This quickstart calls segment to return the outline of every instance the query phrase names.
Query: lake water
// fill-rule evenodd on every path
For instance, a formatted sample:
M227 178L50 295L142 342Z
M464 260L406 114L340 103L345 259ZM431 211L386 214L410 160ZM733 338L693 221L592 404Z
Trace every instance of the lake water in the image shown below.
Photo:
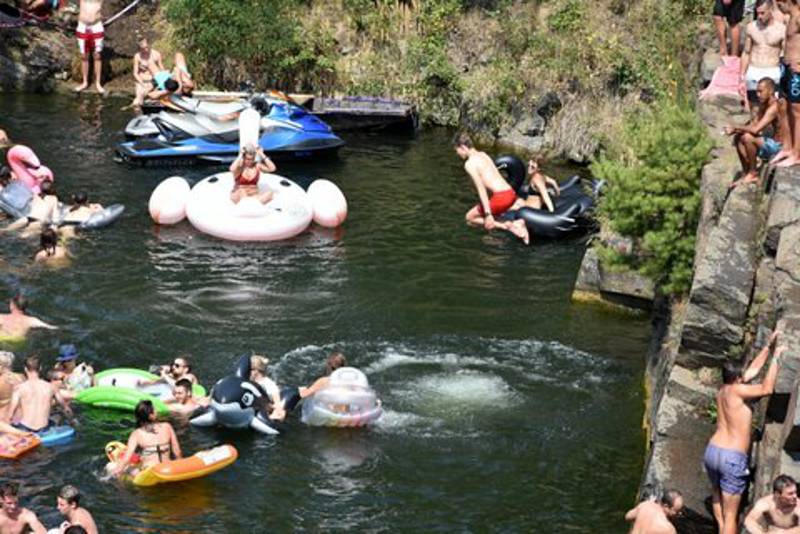
M61 327L57 332L36 331L18 356L38 351L51 366L60 343L72 342L97 369L168 362L180 351L192 353L196 373L207 387L229 372L239 355L257 350L271 357L270 374L281 384L308 384L320 374L328 352L342 349L351 364L365 371L387 410L375 428L353 430L309 428L294 418L280 437L175 425L184 451L192 452L224 441L236 445L241 457L234 465L205 479L144 489L102 481L105 442L126 438L133 426L133 415L78 407L78 436L69 446L40 450L0 465L3 480L21 481L26 504L51 528L60 522L54 498L62 483L77 484L103 532L131 532L394 531L619 532L625 528L622 516L635 497L644 453L642 379L649 328L647 319L626 317L569 302L584 246L579 242L540 244L527 248L509 237L466 228L462 218L477 196L450 146L451 131L427 131L414 136L354 135L336 160L280 166L279 172L305 185L318 176L335 181L348 197L350 214L345 226L335 231L313 229L286 243L230 244L197 233L187 223L158 229L146 213L150 192L164 178L178 173L194 181L214 172L214 168L137 168L113 163L113 149L129 116L118 109L126 102L109 98L2 94L0 98L0 124L18 142L30 145L53 171L62 196L83 189L103 204L123 202L128 210L116 225L72 241L73 265L57 271L30 265L37 241L0 237L0 299L21 291L30 298L32 313Z

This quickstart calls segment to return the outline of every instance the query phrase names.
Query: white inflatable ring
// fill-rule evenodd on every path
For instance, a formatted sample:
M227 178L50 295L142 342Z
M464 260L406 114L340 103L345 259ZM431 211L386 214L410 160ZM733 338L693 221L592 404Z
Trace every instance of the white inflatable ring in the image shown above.
M366 376L359 370L348 366L337 370L331 375L329 385L303 401L301 421L312 426L353 427L365 426L377 420L382 414L382 407L374 391L370 388Z
M194 227L201 232L223 239L238 241L270 241L290 238L300 233L308 227L312 220L313 210L311 202L306 192L295 183L281 176L262 172L258 186L260 192L273 191L274 199L266 204L262 204L255 196L242 198L237 205L229 199L235 182L230 171L210 176L197 183L191 190L186 204L186 216Z

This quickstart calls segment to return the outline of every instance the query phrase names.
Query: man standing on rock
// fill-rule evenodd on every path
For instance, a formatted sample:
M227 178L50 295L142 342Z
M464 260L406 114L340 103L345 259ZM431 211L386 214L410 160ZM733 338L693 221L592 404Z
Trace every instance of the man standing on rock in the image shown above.
M783 13L789 16L786 26L786 31L784 43L784 71L781 83L781 88L788 102L788 122L790 130L790 135L786 142L786 146L770 161L780 167L788 167L800 163L800 5L797 0L776 0L776 4Z
M683 497L678 490L672 489L664 492L663 496L658 500L652 499L642 502L634 508L627 512L625 516L626 521L634 522L629 534L673 534L677 532L670 519L679 515L683 507Z
M761 371L777 341L778 335L777 330L771 335L767 344L745 370L739 362L726 361L722 371L723 384L716 396L717 416L717 427L705 451L704 460L705 469L712 484L712 507L720 534L738 534L737 518L742 496L747 488L749 480L748 458L751 441L752 408L747 403L773 393L780 362L780 355L786 349L782 346L774 349L774 357L762 384L749 384Z
M718 37L720 54L722 56L728 56L727 31L729 29L731 45L731 56L739 56L740 36L740 23L744 16L745 0L715 0L713 12L713 17Z
M747 25L745 31L745 45L741 60L740 83L740 92L744 92L751 106L757 105L756 86L763 77L768 77L774 81L776 85L780 83L782 72L780 61L786 30L786 26L782 23L775 21L772 15L773 11L773 0L757 0L755 9L756 19Z
M751 534L766 534L770 532L798 532L800 528L800 510L797 497L797 484L791 476L781 474L773 482L773 493L758 500L746 517L744 523L746 530Z
M101 84L102 76L102 54L104 35L104 28L101 18L102 0L80 0L80 9L76 35L82 62L82 84L74 89L78 93L89 87L89 56L93 56L95 84L97 92L101 94L105 92Z
M468 135L461 133L456 136L453 143L455 151L465 162L464 168L472 180L479 197L479 203L467 212L466 217L467 224L474 227L483 227L487 230L500 229L510 232L522 240L525 244L529 244L529 235L525 221L521 219L510 221L498 222L495 218L510 209L517 199L515 191L500 174L491 158L485 153L476 149Z

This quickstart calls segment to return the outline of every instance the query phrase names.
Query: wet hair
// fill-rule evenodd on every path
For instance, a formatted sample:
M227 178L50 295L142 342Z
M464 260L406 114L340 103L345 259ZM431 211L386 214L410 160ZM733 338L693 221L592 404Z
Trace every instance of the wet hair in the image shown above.
M16 497L19 492L19 488L18 484L12 483L7 483L0 486L0 497Z
M739 362L727 361L723 364L722 373L723 384L733 384L737 379L741 378L743 370L743 365Z
M178 82L170 77L164 84L165 89L170 92L174 92L178 90L180 86Z
M13 304L23 312L27 310L28 302L26 298L22 294L18 294L11 298Z
M190 397L192 394L192 384L190 380L184 378L179 380L175 383L175 387L180 387L184 388L187 392Z
M78 505L80 500L81 495L79 490L75 486L69 485L65 485L60 489L58 496L66 501L70 504Z
M26 370L33 372L40 372L41 365L40 358L36 355L31 355L26 358L24 366Z
M49 195L56 195L55 187L53 181L49 180L46 180L40 184L40 196L43 197Z
M674 508L675 502L678 498L682 498L681 492L676 489L669 489L664 491L659 500L661 504L669 508Z
M460 132L454 137L453 142L453 146L456 147L464 146L468 148L473 148L474 146L472 140L469 135L464 132Z
M342 352L332 352L329 356L326 362L326 375L330 375L334 371L342 367L346 366L346 359Z
M55 254L55 250L58 243L58 235L57 231L49 227L42 230L40 237L40 243L41 249L45 251L49 255Z
M79 525L71 525L64 530L64 534L88 534L86 530L83 526Z
M762 83L766 85L769 90L774 93L776 88L776 86L774 80L768 77L763 77L765 78L761 78L758 82L758 85L762 84Z
M191 372L192 370L191 359L191 355L187 353L181 353L183 354L178 354L173 360L173 361L179 359L183 360L185 364L185 368L187 372Z
M782 493L784 489L793 486L797 486L795 479L788 475L782 474L775 478L772 485L773 492L778 493Z
M88 194L84 191L80 191L73 194L72 199L73 203L79 206L88 203Z
M134 411L136 422L136 427L140 428L152 422L151 419L153 414L155 413L152 401L148 400L142 400L137 403Z
M9 351L0 350L0 369L6 368L11 370L15 357L14 353Z

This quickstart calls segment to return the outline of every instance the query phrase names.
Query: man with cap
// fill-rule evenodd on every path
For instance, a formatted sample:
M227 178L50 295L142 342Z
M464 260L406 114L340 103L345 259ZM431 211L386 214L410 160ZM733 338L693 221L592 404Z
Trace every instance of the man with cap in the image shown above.
M62 395L71 400L79 392L92 386L93 382L94 369L89 365L85 363L77 364L78 352L74 344L64 344L59 347L59 352L51 379L61 390Z
M81 526L89 534L98 534L98 529L94 520L90 512L84 508L79 506L81 495L78 488L69 484L61 488L57 498L57 506L58 510L66 519L60 527L59 532L64 532L68 527L75 526Z

